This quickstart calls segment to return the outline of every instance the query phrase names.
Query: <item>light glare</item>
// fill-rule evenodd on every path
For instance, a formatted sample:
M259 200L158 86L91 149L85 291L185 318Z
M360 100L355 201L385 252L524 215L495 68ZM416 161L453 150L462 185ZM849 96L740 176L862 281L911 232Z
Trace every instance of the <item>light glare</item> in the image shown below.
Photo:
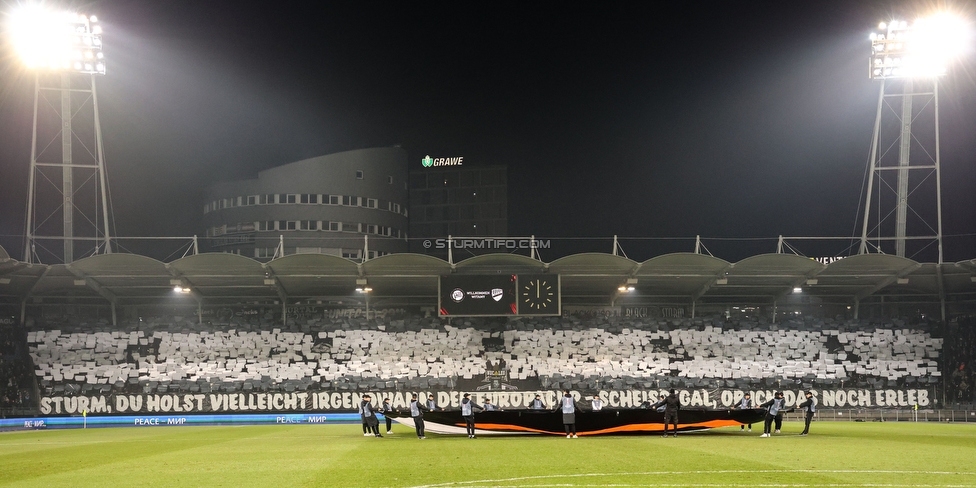
M872 77L881 78L892 76L918 78L936 77L944 75L952 63L972 49L973 42L972 31L968 22L964 19L946 12L941 12L928 17L919 19L909 25L907 21L893 21L889 24L882 23L878 26L885 32L872 34L871 39L874 55L873 65L898 66L896 70L886 69L879 74L875 69L871 73Z
M13 11L8 18L7 31L12 45L19 58L30 69L70 70L78 65L71 61L76 58L76 46L95 46L94 50L101 50L100 25L91 30L88 17L77 13L52 11L36 5L28 5ZM85 57L91 60L94 56L90 50Z

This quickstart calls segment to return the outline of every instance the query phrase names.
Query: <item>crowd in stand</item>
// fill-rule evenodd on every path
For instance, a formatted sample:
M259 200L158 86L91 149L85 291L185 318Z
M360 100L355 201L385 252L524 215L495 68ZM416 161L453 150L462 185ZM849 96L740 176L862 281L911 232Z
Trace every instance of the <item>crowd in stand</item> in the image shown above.
M26 346L22 331L11 326L0 329L0 416L3 416L15 409L28 408L32 405L31 389L32 385L31 372L28 368Z
M947 389L948 400L961 404L976 403L976 376L974 372L976 364L976 317L963 317L950 323L950 330L953 340L948 343L946 348L947 364L951 369L949 373Z
M939 363L943 340L932 335L938 329L927 322L794 318L775 324L749 319L727 320L723 318L669 319L609 317L569 317L505 319L444 319L402 316L371 319L309 316L281 328L271 316L236 318L199 326L194 317L158 317L113 327L106 323L74 323L36 327L27 337L42 395L204 392L295 391L319 388L344 390L453 387L455 379L474 379L504 363L511 381L538 379L542 388L572 388L586 391L597 388L634 389L677 387L709 388L763 386L895 388L899 387L930 387L941 381Z

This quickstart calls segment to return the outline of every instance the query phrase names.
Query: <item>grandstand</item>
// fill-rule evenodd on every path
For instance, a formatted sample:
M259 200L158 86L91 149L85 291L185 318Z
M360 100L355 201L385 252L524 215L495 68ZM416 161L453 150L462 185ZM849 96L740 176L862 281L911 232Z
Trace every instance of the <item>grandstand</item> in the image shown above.
M703 387L756 388L759 383L795 384L800 388L849 386L867 388L937 383L941 374L939 362L942 341L920 327L908 328L902 323L871 324L865 321L787 321L772 327L753 321L606 319L575 320L557 319L508 320L501 331L486 330L483 323L467 321L462 328L439 323L435 320L394 320L387 324L374 320L336 322L310 321L309 332L268 329L241 323L202 327L177 321L113 327L106 324L81 325L69 330L30 331L27 340L43 395L140 392L151 393L302 391L311 389L392 390L398 386L412 391L452 385L454 378L471 379L487 374L487 362L505 362L513 380L547 378L549 386L591 391L608 381L614 388ZM485 343L500 338L505 346L487 353Z
M5 382L17 386L19 406L48 415L51 399L123 396L297 394L433 391L542 391L566 388L583 393L641 391L640 400L671 387L700 393L700 406L719 406L734 396L727 392L816 389L860 399L860 406L907 406L911 403L969 402L970 367L958 365L972 359L972 320L965 315L971 306L973 261L936 266L885 255L854 256L825 265L796 255L760 255L733 264L706 255L679 253L637 262L615 255L573 255L547 263L523 256L487 254L456 263L405 253L360 262L324 255L293 255L263 263L231 254L197 255L166 263L135 255L98 255L67 265L27 265L6 257L0 262L5 300L19 305L20 319L5 329L16 344L4 350ZM436 317L438 276L479 274L549 273L561 277L562 316L542 317ZM372 297L357 296L355 288L369 283ZM632 296L616 289L623 282L635 285ZM636 405L638 396L630 394L619 405Z

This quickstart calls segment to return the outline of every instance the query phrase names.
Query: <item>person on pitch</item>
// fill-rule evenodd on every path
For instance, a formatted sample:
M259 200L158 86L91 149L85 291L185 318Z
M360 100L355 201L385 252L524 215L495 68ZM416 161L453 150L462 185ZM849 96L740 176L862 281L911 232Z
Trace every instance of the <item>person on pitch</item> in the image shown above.
M602 402L599 396L600 395L594 395L592 400L591 401L591 408L593 412L601 411L603 406Z
M379 431L379 423L375 412L371 402L371 395L367 394L363 398L361 405L362 412L367 424L372 431L373 435L376 437L383 438Z
M490 399L486 398L485 401L484 408L483 406L484 411L497 411L499 410L495 405L491 403Z
M466 423L466 430L469 439L475 439L475 430L474 413L484 410L470 399L470 393L465 393L461 402L461 413Z
M750 409L754 408L754 403L751 398L751 393L746 392L744 396L736 406L735 408L741 410L746 409ZM747 426L745 425L740 426L740 430L745 430ZM751 425L753 424L748 424L748 432L751 432Z
M760 436L766 438L771 437L770 433L774 422L776 418L785 407L785 400L782 392L776 392L774 398L760 405L759 408L766 408L767 410L764 421L764 433Z
M382 403L379 408L379 413L382 413L384 415L386 426L386 434L392 434L392 418L388 414L394 411L391 405L389 398L384 398Z
M564 390L564 395L560 400L557 409L561 410L563 422L567 438L577 438L575 418L576 407L575 400L569 390Z
M366 398L363 396L358 406L357 405L359 415L360 415L362 426L364 436L369 436L373 435L364 412L363 409L363 405L362 399Z
M438 407L436 403L435 398L433 394L429 394L427 399L426 406L429 411L434 411L438 409Z
M674 389L671 389L668 396L664 398L651 407L659 411L664 407L664 430L663 437L667 437L669 424L672 424L674 429L673 436L677 438L678 424L678 412L681 406L680 401L676 394Z
M660 395L658 402L650 407L654 409L658 412L661 413L665 412L666 408L666 401L665 403L666 395Z
M797 406L797 408L801 408L805 413L804 421L806 422L803 430L800 435L804 436L808 435L811 422L816 411L817 401L811 391L806 391L805 394L806 400Z
M419 439L426 439L425 432L425 427L423 417L423 413L430 410L418 399L418 394L413 394L411 399L410 406L411 416L414 422L416 433Z
M532 410L546 410L547 407L542 399L540 394L536 394L534 399L530 403L529 408Z

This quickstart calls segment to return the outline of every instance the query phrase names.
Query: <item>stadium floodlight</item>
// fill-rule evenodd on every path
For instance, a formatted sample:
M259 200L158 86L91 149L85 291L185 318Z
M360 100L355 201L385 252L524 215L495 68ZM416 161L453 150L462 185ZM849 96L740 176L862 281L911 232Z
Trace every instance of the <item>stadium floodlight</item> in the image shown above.
M26 263L40 262L39 248L68 264L74 260L76 240L87 248L90 236L98 237L91 252L111 253L108 189L105 173L102 139L97 106L96 75L105 75L107 68L102 29L97 17L71 11L53 9L40 3L34 3L15 8L6 18L5 25L8 42L24 66L35 75L34 133L32 143L24 253ZM61 162L52 162L45 146L38 147L38 130L46 131L51 124L44 122L39 123L39 118L49 118L51 114L37 108L47 106L39 102L56 91L61 101L60 112ZM53 203L57 194L61 198L62 228L56 235L55 220L37 216L51 214L48 203ZM37 181L50 181L55 175L55 166L62 171L62 183L56 194L44 185L38 186ZM59 256L47 247L37 245L38 240L63 240L63 255ZM84 184L76 189L74 181L76 171L82 177L94 178L95 185ZM75 117L83 123L93 122L90 130L74 132L73 126ZM86 200L92 191L97 202L94 207L79 206L75 203ZM71 147L80 140L90 158L77 154ZM88 93L91 97L79 106L74 94ZM75 221L83 223L76 232ZM87 117L88 106L91 108L91 119ZM75 213L82 214L82 219L75 219ZM40 134L41 139L48 139L48 134Z
M906 21L893 20L887 23L883 22L878 25L879 31L871 34L870 38L872 47L870 61L869 74L872 79L901 78L931 78L945 75L950 65L970 48L972 39L972 32L967 22L962 18L947 12L941 12L928 17L920 18L910 24Z
M102 38L102 27L97 24L97 17L66 11L55 11L36 5L29 5L16 10L10 14L8 28L13 46L18 56L29 69L62 72L74 72L90 74L105 74L105 67ZM98 58L98 63L90 62Z
M802 293L802 288L800 287L794 287L793 289L793 293Z

